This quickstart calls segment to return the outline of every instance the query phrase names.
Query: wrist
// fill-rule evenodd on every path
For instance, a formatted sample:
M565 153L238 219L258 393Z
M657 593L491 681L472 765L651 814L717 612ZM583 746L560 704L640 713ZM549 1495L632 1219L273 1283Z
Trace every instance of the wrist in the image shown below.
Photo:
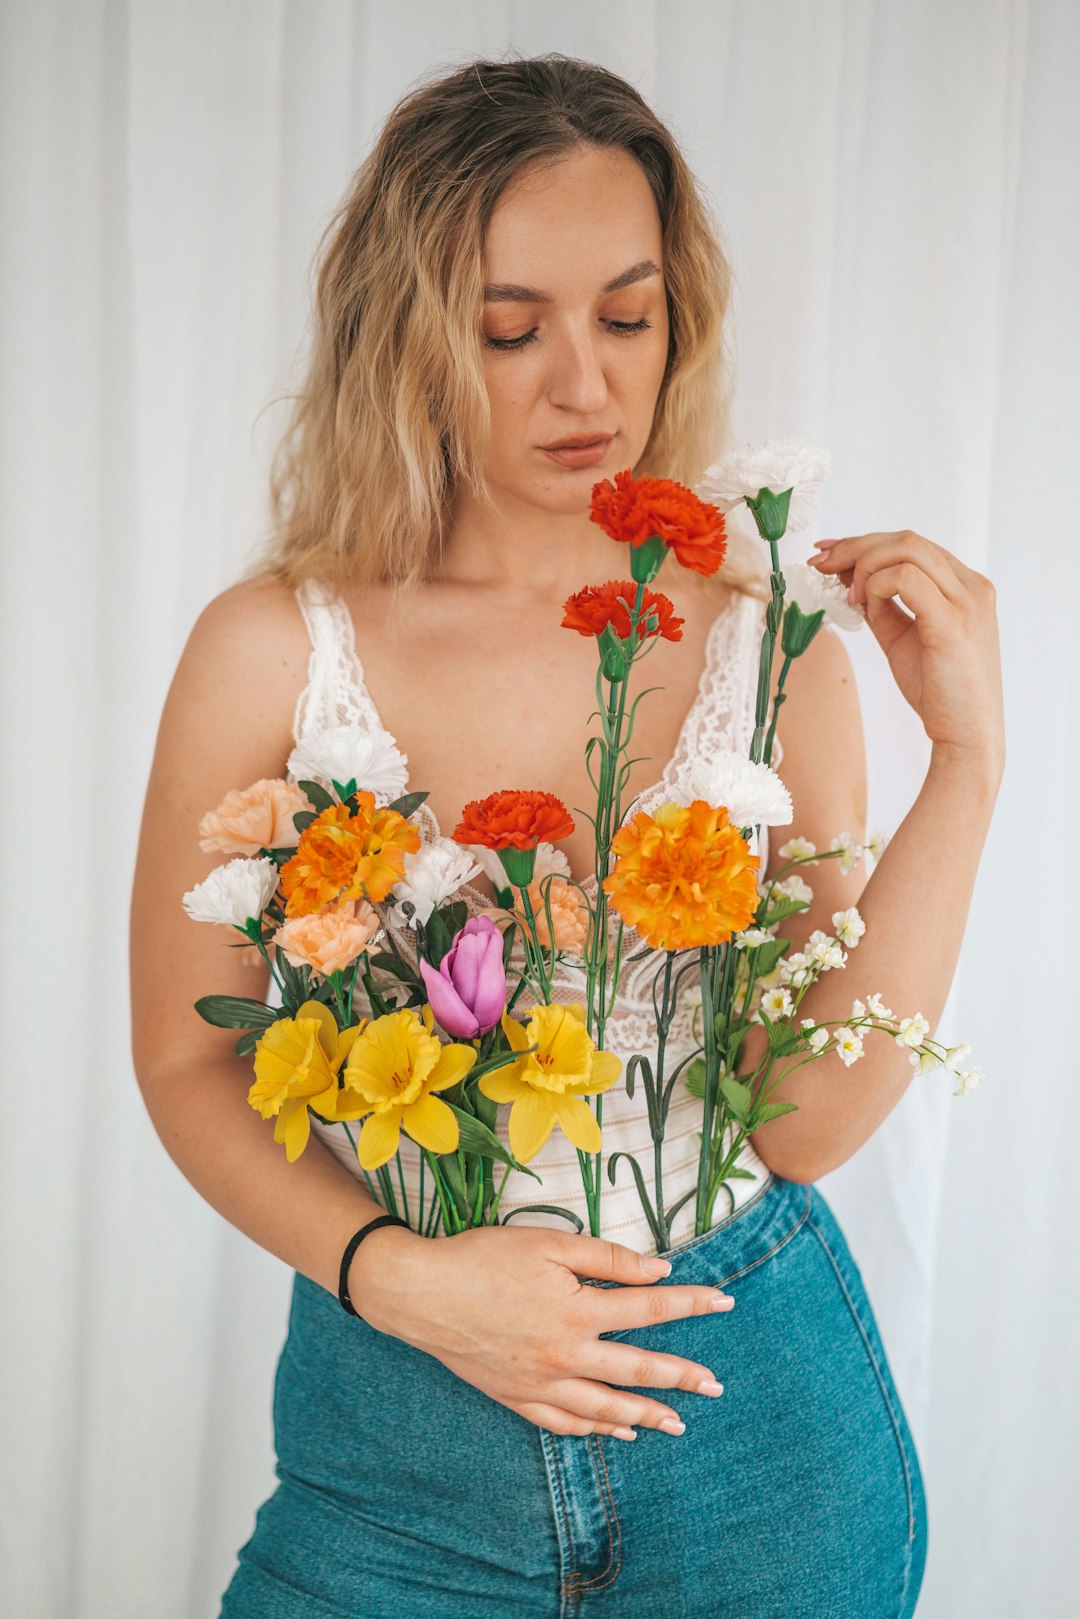
M406 1227L387 1224L369 1233L359 1244L350 1262L347 1277L348 1296L358 1315L377 1330L388 1330L378 1319L380 1302L393 1287L395 1278L409 1255L432 1240Z
M966 746L938 741L933 741L927 773L947 777L953 781L963 781L967 786L993 799L996 795L1003 775L1005 758L1004 747L991 744Z

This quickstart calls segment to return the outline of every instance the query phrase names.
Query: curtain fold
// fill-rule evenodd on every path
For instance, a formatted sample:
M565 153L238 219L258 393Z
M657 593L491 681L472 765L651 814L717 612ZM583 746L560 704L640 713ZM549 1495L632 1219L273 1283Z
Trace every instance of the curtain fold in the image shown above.
M4 632L0 638L9 815L4 973L10 1022L0 1212L5 1303L0 1325L0 1612L15 1619L175 1619L214 1612L258 1506L274 1486L269 1404L292 1275L205 1205L166 1155L144 1110L130 1063L127 912L142 799L165 692L194 617L242 568L265 523L266 467L304 340L314 246L392 104L423 75L481 56L554 50L601 61L634 82L678 136L714 207L735 265L739 437L796 435L830 446L835 466L813 537L907 527L938 541L997 584L1010 756L940 1037L970 1042L987 1078L964 1100L938 1075L919 1078L860 1153L821 1183L863 1271L925 1465L931 1523L920 1619L1064 1618L1075 1599L1066 1509L1079 1495L1080 1418L1063 1352L1080 1328L1068 1179L1080 1122L1067 1042L1069 977L1049 860L1068 846L1079 808L1075 721L1065 705L1080 676L1073 607L1080 581L1068 510L1078 437L1080 234L1080 11L1065 0L818 0L453 5L296 0L126 4L119 0L9 0L0 11L0 137ZM894 830L920 789L928 745L868 629L849 641L863 700L870 772L870 826Z

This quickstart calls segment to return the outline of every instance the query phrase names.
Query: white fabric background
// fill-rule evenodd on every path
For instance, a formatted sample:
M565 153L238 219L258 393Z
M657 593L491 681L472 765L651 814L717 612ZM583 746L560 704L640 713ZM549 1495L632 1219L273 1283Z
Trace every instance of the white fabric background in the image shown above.
M1080 264L1077 180L1080 11L1065 0L964 0L498 4L8 0L0 56L4 207L0 325L4 341L3 657L8 817L6 880L0 1519L0 1609L7 1619L173 1619L211 1615L273 1478L269 1403L292 1275L204 1204L167 1158L144 1112L129 1061L126 912L142 796L164 693L193 618L237 573L262 525L266 452L283 419L277 406L303 333L314 239L390 107L420 72L485 54L555 49L601 61L628 76L675 129L720 211L737 265L740 436L798 435L831 447L836 475L811 536L910 527L942 543L998 584L1008 711L1009 762L974 899L962 961L940 1034L970 1041L988 1076L969 1100L954 1099L941 1075L921 1079L859 1155L822 1183L862 1267L924 1460L932 1519L921 1619L1013 1619L1071 1614L1080 1422L1070 1350L1080 1330L1071 1181L1080 1117L1071 1060L1071 887L1053 874L1080 810L1070 692L1078 671L1075 517ZM872 825L894 830L919 789L926 741L868 630L851 640L868 725Z

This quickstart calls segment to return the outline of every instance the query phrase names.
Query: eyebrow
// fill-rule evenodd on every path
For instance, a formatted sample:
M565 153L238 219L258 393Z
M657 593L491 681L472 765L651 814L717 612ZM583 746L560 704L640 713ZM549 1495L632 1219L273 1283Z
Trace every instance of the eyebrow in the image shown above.
M555 301L552 295L538 289L511 283L497 283L484 286L484 302L514 302L551 303ZM635 283L661 274L660 267L650 259L643 259L622 272L604 285L601 292L609 293Z

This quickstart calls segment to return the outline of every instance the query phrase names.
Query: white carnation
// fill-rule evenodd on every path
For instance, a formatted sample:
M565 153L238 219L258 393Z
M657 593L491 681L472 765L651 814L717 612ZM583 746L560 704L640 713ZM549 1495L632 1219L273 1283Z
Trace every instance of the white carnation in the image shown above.
M400 910L401 920L414 927L417 919L426 925L434 910L453 896L461 886L480 873L481 865L474 857L470 846L464 846L449 838L438 837L429 842L425 842L415 851L406 851L404 858L404 876L393 886L392 897L395 908L399 908L406 900L416 908L411 916Z
M867 929L856 907L850 907L845 910L839 911L832 916L833 927L841 943L854 948Z
M793 600L806 616L823 610L825 622L845 631L859 630L865 622L865 608L860 604L852 604L847 601L846 589L836 575L825 573L805 563L793 563L783 566L787 600Z
M407 757L398 749L392 734L380 727L370 730L360 726L338 725L302 737L289 755L287 766L288 779L292 781L312 779L329 790L334 779L344 785L355 778L358 789L373 792L377 806L389 804L405 793L408 780Z
M811 445L797 438L771 439L758 446L751 446L728 453L705 469L695 491L701 498L714 504L726 513L749 496L755 499L764 487L778 494L791 488L786 532L792 532L806 527L815 518L818 487L833 476L829 451Z
M756 762L734 750L722 752L710 759L696 759L680 771L671 796L685 808L695 799L702 799L714 806L725 805L730 821L736 827L789 824L793 814L790 793L776 772L763 762Z
M203 881L184 894L182 902L187 913L193 920L234 926L242 929L250 919L259 920L277 889L279 878L278 866L268 856L254 858L238 857L214 869Z

